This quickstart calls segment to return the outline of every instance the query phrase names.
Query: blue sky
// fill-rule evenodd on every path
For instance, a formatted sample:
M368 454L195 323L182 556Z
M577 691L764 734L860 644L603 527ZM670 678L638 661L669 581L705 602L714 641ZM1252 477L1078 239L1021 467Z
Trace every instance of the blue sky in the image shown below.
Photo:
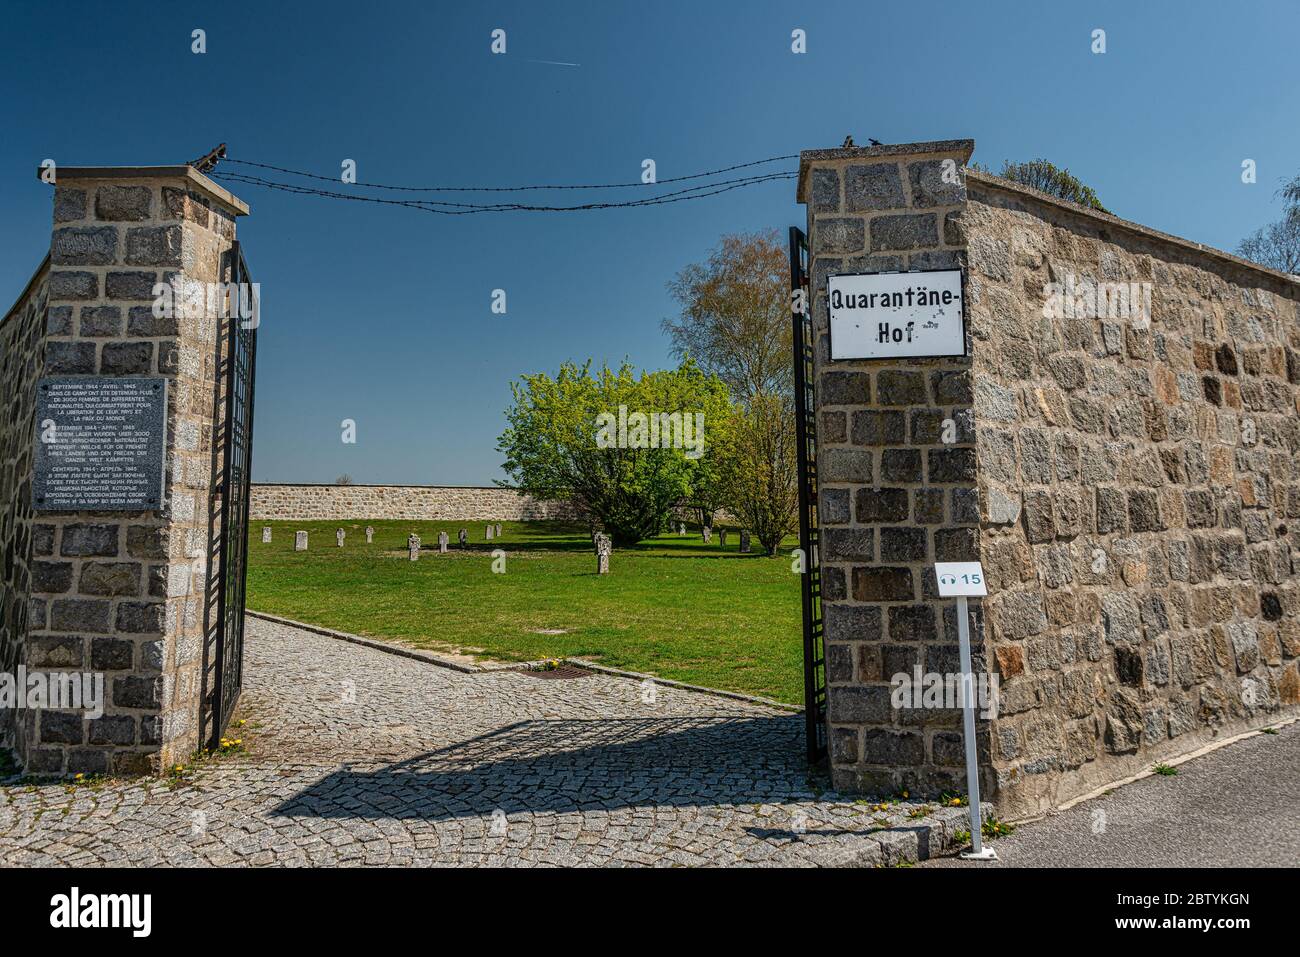
M872 136L887 143L971 136L985 165L1045 155L1085 179L1117 215L1228 250L1278 213L1277 181L1300 172L1300 59L1295 52L1300 6L1295 3L1070 3L682 2L373 3L219 3L7 5L1 42L0 295L15 299L49 243L50 193L33 172L46 156L64 165L148 165L184 162L225 140L233 157L334 175L345 157L357 160L360 179L393 184L501 185L636 181L644 158L654 158L660 179ZM664 284L685 265L703 258L722 234L803 223L792 182L777 181L695 202L638 209L559 214L515 213L452 217L233 186L254 210L239 230L263 296L254 469L256 481L330 481L343 472L365 483L484 484L502 476L495 447L513 378L576 358L660 368L671 361L659 322L675 310ZM1258 163L1258 184L1242 185L1239 166L1246 157ZM505 28L508 53L492 55L490 33ZM207 30L207 54L190 53L194 28ZM357 444L339 441L344 418L357 421ZM491 313L491 293L506 289L508 314ZM789 51L794 28L807 32L807 54ZM1090 33L1107 33L1107 53L1092 54Z

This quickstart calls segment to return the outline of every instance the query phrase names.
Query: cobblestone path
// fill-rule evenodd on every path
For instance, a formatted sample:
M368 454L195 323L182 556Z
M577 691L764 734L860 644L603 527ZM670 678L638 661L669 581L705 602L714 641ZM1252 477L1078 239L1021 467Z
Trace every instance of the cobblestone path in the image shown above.
M247 752L209 760L177 784L155 779L110 781L88 786L10 783L0 788L0 865L27 865L688 865L885 865L938 853L964 825L963 809L920 811L914 802L881 809L815 788L802 757L802 717L759 705L657 685L651 701L638 681L603 675L547 680L516 672L465 674L275 623L249 618L242 706Z

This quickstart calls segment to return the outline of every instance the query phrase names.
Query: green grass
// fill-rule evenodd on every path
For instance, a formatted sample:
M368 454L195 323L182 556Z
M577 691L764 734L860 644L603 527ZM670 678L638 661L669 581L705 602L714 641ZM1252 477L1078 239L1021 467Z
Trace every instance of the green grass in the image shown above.
M725 551L717 539L705 547L696 528L686 537L669 534L613 553L610 574L598 577L594 552L586 528L555 523L504 523L501 540L484 541L485 522L346 521L342 522L250 522L248 608L340 630L437 650L455 650L506 662L582 655L606 665L700 685L762 695L790 703L803 703L799 576L792 572L789 552L798 542L789 538L778 557L739 554L739 531L730 531ZM418 563L407 560L405 539L413 530L425 545ZM309 551L293 551L295 530L309 531ZM505 574L492 573L493 549L506 551ZM451 538L451 554L437 554L437 533L446 530ZM457 530L469 530L469 546L463 551L457 546ZM268 523L273 529L272 543L261 543L261 528ZM335 529L346 530L345 548L335 546ZM374 543L366 545L365 525L375 528Z

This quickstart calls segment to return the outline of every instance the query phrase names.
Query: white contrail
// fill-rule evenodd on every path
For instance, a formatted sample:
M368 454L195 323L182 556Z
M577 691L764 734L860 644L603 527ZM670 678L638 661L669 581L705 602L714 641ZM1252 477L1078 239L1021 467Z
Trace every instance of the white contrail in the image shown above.
M580 66L580 64L576 63L535 59L528 59L527 62L574 67Z

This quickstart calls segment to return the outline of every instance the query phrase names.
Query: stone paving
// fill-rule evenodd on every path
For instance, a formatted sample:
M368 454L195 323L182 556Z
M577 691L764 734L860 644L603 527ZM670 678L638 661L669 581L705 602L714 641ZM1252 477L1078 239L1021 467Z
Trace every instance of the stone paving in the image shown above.
M904 802L882 807L818 789L802 757L802 715L697 692L655 685L652 697L641 682L605 675L547 680L516 672L465 674L275 623L249 618L242 711L246 752L206 760L178 783L155 779L116 780L87 785L6 783L0 790L0 866L180 865L520 865L782 866L898 864L951 849L953 832L965 826L965 810Z

